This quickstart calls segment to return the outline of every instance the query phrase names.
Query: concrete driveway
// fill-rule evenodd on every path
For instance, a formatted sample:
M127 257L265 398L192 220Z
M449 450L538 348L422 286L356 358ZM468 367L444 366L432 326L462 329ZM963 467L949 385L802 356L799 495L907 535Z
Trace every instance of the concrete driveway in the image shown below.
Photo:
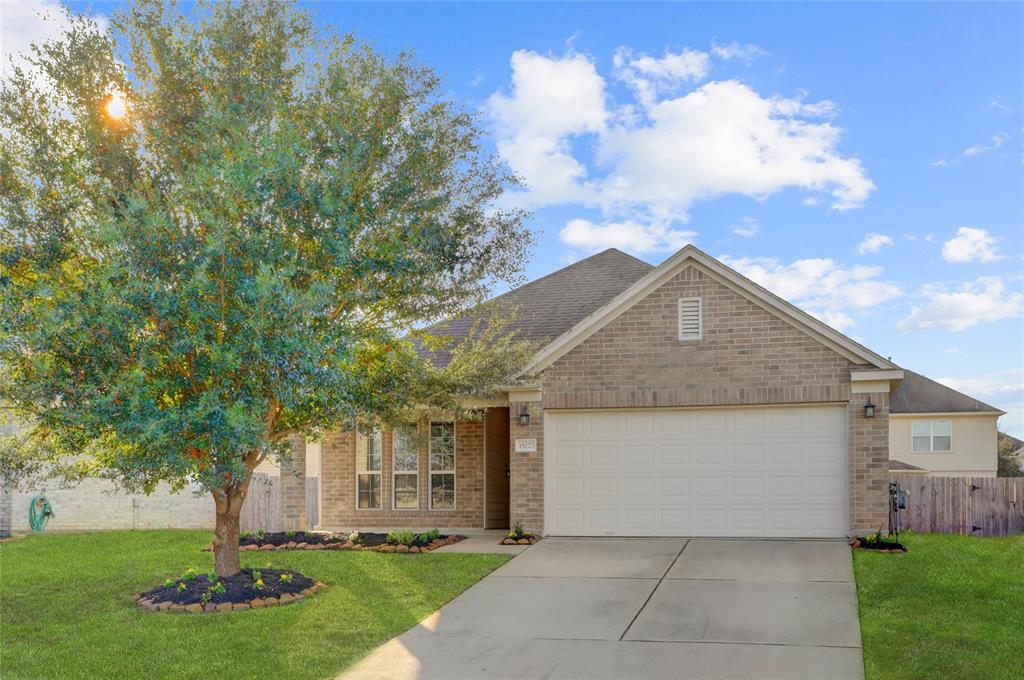
M618 680L771 678L858 679L863 677L860 633L849 546L839 541L660 539L547 539L514 558L407 633L384 644L342 677L351 680L449 680L485 678L553 680L567 678Z

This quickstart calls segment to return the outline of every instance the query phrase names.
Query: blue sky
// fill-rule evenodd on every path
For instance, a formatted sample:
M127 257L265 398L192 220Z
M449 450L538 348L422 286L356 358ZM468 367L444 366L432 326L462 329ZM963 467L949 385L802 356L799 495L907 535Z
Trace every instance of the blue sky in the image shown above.
M353 32L387 54L408 50L443 75L447 94L477 112L491 133L490 144L530 185L506 200L530 208L538 245L525 273L531 279L611 245L656 264L690 241L893 360L1008 411L1000 425L1024 437L1024 46L1024 5L1018 3L780 4L321 3L308 5L320 23ZM91 3L74 6L92 13L109 13L109 5Z

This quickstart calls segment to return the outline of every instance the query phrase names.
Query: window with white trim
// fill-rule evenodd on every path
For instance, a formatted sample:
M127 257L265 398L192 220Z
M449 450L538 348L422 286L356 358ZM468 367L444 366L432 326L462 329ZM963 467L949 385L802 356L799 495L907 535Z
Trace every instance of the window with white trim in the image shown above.
M368 435L356 434L356 509L381 509L382 440L380 431L376 430Z
M455 427L453 422L430 422L429 443L430 491L430 509L435 510L451 510L455 508Z
M702 314L702 297L693 297L691 298L680 298L678 304L678 332L680 341L701 340L703 331Z
M952 427L950 420L913 420L912 425L912 451L917 452L951 452Z
M393 506L395 510L418 510L418 475L419 453L415 425L408 426L395 428L392 435L393 469Z

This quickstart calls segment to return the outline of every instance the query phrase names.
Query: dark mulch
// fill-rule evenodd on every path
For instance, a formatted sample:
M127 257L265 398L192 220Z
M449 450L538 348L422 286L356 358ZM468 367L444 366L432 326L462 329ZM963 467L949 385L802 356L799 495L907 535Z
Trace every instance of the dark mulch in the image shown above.
M316 584L313 579L294 571L267 568L258 570L246 569L231 577L215 579L225 588L223 593L209 591L212 584L207 574L197 574L189 580L176 578L173 585L167 587L163 585L141 594L139 599L147 599L157 602L170 602L183 605L210 603L245 603L257 598L278 597L286 593L295 595ZM258 571L263 583L263 588L254 588L255 580L254 573ZM291 574L291 581L287 582L280 579L281 574ZM207 594L211 597L207 601L202 597Z
M343 543L348 537L344 535L314 532L290 531L289 532L255 533L244 533L239 540L240 546L251 545L261 546L266 545L284 545L290 542L312 544L326 544Z
M867 536L856 539L851 543L854 548L859 548L864 549L903 552L907 552L907 548L902 544L893 539L890 539L878 536Z

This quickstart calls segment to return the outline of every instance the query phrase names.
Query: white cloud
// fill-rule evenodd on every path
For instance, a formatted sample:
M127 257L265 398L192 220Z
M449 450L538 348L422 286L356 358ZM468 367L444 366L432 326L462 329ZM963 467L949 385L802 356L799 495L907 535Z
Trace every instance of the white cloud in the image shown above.
M583 183L586 176L586 167L573 157L569 139L572 135L601 132L605 127L608 114L605 103L605 83L589 58L578 54L569 54L560 58L551 58L529 51L516 51L511 58L513 90L511 96L496 92L489 98L486 107L498 126L498 151L529 186L526 203L535 204L582 201L592 198Z
M935 380L951 388L982 400L1003 397L1010 395L1024 397L1024 371L1018 370L1012 370L986 375L981 377L963 378L941 377Z
M737 224L733 225L730 230L734 234L743 237L749 238L758 235L760 230L757 218L747 216L740 219Z
M963 156L970 157L998 149L1009 139L1007 133L1000 132L993 136L989 145L979 144L973 145L963 151Z
M857 208L874 188L858 160L840 157L836 149L841 131L827 123L813 123L799 117L802 105L799 101L762 97L750 87L736 81L710 82L681 97L663 100L649 110L646 125L610 127L598 147L598 161L611 169L603 184L604 197L614 203L643 203L657 216L685 219L687 210L693 202L731 194L741 194L761 199L790 186L815 191L832 190L834 209Z
M613 247L637 253L644 253L679 249L691 242L696 235L693 231L674 229L666 225L643 224L632 220L596 224L584 219L573 219L567 223L560 233L561 240L568 245L586 251L597 251Z
M947 262L954 263L979 262L986 263L996 261L1003 258L997 252L996 239L983 229L967 227L962 227L957 230L956 236L944 243L942 250L943 257Z
M31 54L30 46L60 38L71 25L64 8L58 0L21 0L17 2L2 2L0 14L0 77L5 77L10 73L11 62L7 57L14 57L17 65L27 66L22 57ZM108 22L102 17L92 17L104 31ZM41 81L43 76L39 73L38 77Z
M962 284L957 290L951 291L939 284L928 285L922 289L921 294L927 301L923 304L914 306L909 315L897 323L897 329L903 332L928 329L943 329L955 332L962 331L977 324L1024 316L1024 293L1008 291L1002 277L980 277L974 281Z
M712 54L717 57L724 60L732 60L737 59L749 63L761 56L769 54L758 45L752 44L741 44L734 41L726 45L723 45L713 42L711 49Z
M736 80L693 84L705 76L707 55L690 49L653 57L621 48L615 55L615 75L631 86L634 102L612 107L607 96L606 83L590 57L572 52L560 57L517 50L511 57L512 81L511 91L494 93L485 105L497 129L498 151L529 187L505 198L510 202L534 208L548 205L579 204L602 209L601 222L611 224L669 225L687 220L691 204L735 193L761 200L785 188L798 188L819 195L831 192L833 209L843 210L860 206L875 188L858 159L845 156L838 149L843 130L820 118L836 113L832 101L806 102L806 92L795 97L765 96Z
M884 246L892 246L894 242L890 236L874 233L866 233L857 250L860 254L875 253L879 251Z
M709 58L706 53L690 49L674 52L667 51L663 57L657 58L644 54L634 55L629 47L618 47L613 58L615 77L627 84L634 92L640 104L647 108L654 103L658 95L676 92L687 83L701 81L707 75Z
M991 137L991 144L975 144L965 149L961 152L960 156L952 159L940 158L929 165L936 167L946 167L957 164L964 158L968 158L976 156L999 149L1009 140L1009 136L1004 132L1001 131Z
M801 259L787 265L771 258L733 258L726 256L721 258L723 262L764 287L838 328L847 328L856 324L848 312L868 309L900 295L902 290L895 283L878 279L884 272L883 267L858 265L845 267L827 258Z

